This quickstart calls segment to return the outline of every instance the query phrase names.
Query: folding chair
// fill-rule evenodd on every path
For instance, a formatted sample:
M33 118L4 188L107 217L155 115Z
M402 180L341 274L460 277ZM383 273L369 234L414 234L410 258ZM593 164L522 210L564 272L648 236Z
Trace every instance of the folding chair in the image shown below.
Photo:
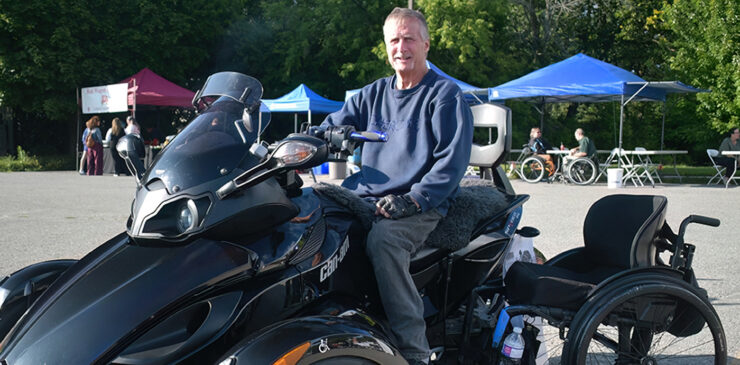
M617 153L619 149L617 148L612 149L612 150L609 155L603 163L599 163L599 174L594 181L598 181L602 175L605 176L607 175L607 171L611 166L612 164L617 163L615 159L617 155Z
M730 182L732 182L738 185L737 180L740 180L740 175L737 174L737 160L733 159L732 160L734 164L734 172L728 179L724 180L724 174L726 170L726 166L718 164L715 160L715 158L719 157L719 151L714 149L707 149L707 153L710 160L714 168L717 172L710 180L707 185L711 184L716 177L718 183L724 182L726 188L728 187Z
M662 184L662 181L658 173L658 168L659 164L654 163L651 159L649 155L642 155L638 154L637 156L639 163L643 166L644 170L638 177L643 182L647 179L654 185L656 180ZM635 147L635 151L640 152L648 151L643 147Z
M715 149L706 149L710 161L712 165L716 172L710 179L707 184L708 185L712 184L716 178L718 183L722 182L722 178L725 172L725 167L716 163L714 159L719 156L719 151Z

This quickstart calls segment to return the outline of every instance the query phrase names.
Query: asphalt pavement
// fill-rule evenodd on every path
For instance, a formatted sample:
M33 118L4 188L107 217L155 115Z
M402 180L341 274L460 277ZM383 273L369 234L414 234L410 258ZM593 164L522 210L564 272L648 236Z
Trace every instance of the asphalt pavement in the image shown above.
M694 266L700 285L708 291L710 298L722 321L727 337L730 362L740 364L740 319L732 314L740 311L740 268L737 263L740 252L740 188L693 184L673 185L659 185L655 187L624 187L620 189L610 189L603 183L586 186L577 186L558 183L529 184L515 179L512 184L517 193L531 195L526 204L520 226L534 226L542 232L535 240L535 246L548 257L570 248L582 245L582 223L591 204L603 196L611 194L655 194L668 196L667 221L676 231L682 219L691 214L703 215L718 218L723 223L717 228L690 224L686 234L686 241L697 245ZM74 172L16 172L12 173L0 173L0 278L32 263L59 258L80 258L106 240L125 230L125 223L129 213L136 185L133 177L95 176L81 176ZM310 183L311 179L304 175L304 181Z

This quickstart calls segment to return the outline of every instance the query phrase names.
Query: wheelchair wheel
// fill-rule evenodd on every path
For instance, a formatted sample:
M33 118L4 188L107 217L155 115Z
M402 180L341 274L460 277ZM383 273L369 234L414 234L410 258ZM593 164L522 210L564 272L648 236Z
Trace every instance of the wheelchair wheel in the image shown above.
M523 161L521 167L521 174L522 179L530 183L535 183L540 181L544 177L545 171L545 166L544 161L540 158L536 156L530 156Z
M568 179L573 183L579 185L584 185L591 184L595 180L597 173L597 169L594 163L591 159L585 158L579 158L570 162L568 169Z
M604 295L583 307L572 324L563 353L563 363L582 364L602 363L615 364L725 364L727 359L725 335L717 314L708 302L696 294L697 290L682 282L676 283L665 280L641 280L633 285L621 285L610 290L613 296Z

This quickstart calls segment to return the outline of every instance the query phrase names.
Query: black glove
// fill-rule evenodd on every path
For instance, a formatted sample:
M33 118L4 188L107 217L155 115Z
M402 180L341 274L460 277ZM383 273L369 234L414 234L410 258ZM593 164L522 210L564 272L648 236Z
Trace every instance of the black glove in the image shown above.
M420 213L420 209L416 205L409 195L404 195L402 196L389 194L384 197L377 202L376 206L385 210L389 214L391 219L398 219L410 216L415 214Z

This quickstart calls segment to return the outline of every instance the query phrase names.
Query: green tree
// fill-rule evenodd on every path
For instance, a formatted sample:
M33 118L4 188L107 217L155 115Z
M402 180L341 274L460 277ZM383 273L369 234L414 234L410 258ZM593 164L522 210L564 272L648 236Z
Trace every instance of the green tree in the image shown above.
M136 1L118 0L111 1L31 0L20 2L0 0L0 93L3 105L13 109L16 118L21 120L22 137L42 143L57 144L59 140L66 140L68 144L76 139L58 138L73 133L75 109L75 88L105 84L117 82L144 67L148 67L174 82L187 85L195 71L207 58L226 27L237 16L241 14L242 2L237 0L201 0L163 1L141 0Z
M246 11L246 15L237 21L226 33L228 48L221 54L217 63L231 65L237 69L259 78L266 87L266 97L277 97L303 83L307 85L323 96L343 101L345 90L362 86L379 77L389 74L390 69L379 59L374 50L382 40L382 19L395 5L387 2L373 1L310 0L306 1L279 0L275 1L256 1Z
M690 141L706 141L712 146L718 145L720 139L718 134L727 132L731 126L737 126L740 122L740 3L734 0L677 0L670 4L666 5L665 20L670 31L669 40L670 49L669 64L677 77L694 86L711 90L711 92L697 95L697 103L686 102L676 105L676 111L694 116L705 128L697 130L683 130L678 138L683 137Z
M510 3L504 0L421 0L416 3L426 17L430 31L431 48L428 58L442 69L454 76L471 84L486 87L496 85L508 81L511 74L522 70L522 63L516 58L507 16L510 10Z

